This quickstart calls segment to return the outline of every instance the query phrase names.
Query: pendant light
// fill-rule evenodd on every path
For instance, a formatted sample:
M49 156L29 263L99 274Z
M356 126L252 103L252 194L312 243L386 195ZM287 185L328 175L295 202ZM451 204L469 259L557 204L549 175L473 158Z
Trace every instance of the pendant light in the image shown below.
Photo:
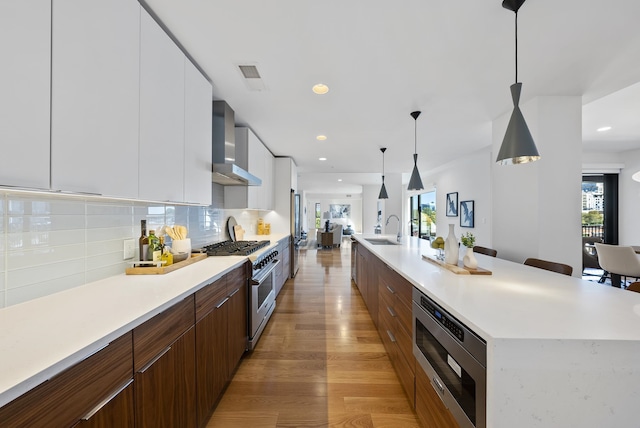
M386 149L387 148L380 148L381 153L382 151L383 158L382 179L382 186L379 194L378 199L388 199L388 196L384 181L385 176L384 175L384 156Z
M414 166L408 186L408 190L422 190L423 186L417 166L417 160L418 156L417 151L417 119L421 113L420 111L415 111L410 114L414 120L414 156L413 154L414 162Z
M496 162L502 165L522 164L539 160L540 156L519 106L522 83L518 82L518 57L517 34L517 16L519 8L524 4L525 0L505 0L501 3L503 7L515 13L515 82L510 88L514 106L500 150L497 157Z

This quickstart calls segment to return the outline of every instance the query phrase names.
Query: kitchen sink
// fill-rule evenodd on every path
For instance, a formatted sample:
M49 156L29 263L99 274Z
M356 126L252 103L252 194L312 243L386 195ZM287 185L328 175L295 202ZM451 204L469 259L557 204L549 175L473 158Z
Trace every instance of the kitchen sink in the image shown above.
M390 241L390 240L378 238L365 238L366 241L374 245L399 245L399 243Z

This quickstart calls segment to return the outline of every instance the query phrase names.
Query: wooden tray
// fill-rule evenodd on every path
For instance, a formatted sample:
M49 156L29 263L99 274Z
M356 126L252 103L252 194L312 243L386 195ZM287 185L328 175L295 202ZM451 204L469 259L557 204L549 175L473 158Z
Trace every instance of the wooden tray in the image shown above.
M435 256L427 255L422 255L423 259L446 269L456 274L465 275L492 275L492 272L483 268L479 267L475 269L471 269L463 266L462 261L458 261L458 265L454 265L448 264L443 261L436 259Z
M154 266L136 267L132 267L126 268L125 273L128 275L160 275L168 273L189 265L201 260L208 258L206 253L201 254L191 254L191 257L183 261L175 263L169 266L164 266L158 267Z

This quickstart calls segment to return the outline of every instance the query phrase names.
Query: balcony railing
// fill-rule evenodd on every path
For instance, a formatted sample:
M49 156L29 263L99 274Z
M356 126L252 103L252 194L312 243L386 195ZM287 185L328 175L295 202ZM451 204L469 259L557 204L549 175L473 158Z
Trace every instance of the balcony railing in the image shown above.
M585 237L597 237L604 238L604 226L602 225L582 225L582 236Z

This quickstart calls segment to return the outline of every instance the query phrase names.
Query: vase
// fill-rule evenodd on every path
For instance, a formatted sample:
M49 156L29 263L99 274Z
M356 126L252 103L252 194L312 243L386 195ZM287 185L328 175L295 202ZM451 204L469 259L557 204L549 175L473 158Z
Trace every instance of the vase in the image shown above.
M468 268L471 269L477 269L478 265L477 259L475 257L473 250L473 248L466 248L466 253L463 258L463 265Z
M454 265L458 265L459 249L458 242L454 230L454 224L449 224L449 233L445 241L445 263Z

